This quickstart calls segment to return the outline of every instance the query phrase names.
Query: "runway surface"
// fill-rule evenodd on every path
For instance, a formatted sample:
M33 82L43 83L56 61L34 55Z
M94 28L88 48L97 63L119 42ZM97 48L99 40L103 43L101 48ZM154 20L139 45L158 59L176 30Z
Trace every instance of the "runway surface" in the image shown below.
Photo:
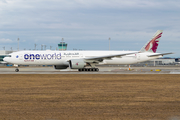
M0 68L0 74L180 74L180 67L176 67L178 66L174 67L132 67L130 71L129 72L128 67L97 67L99 68L99 72L78 72L78 70L67 69L63 70L57 70L52 67L20 67L19 70L20 70L19 72L15 72L15 68L13 67L4 67Z

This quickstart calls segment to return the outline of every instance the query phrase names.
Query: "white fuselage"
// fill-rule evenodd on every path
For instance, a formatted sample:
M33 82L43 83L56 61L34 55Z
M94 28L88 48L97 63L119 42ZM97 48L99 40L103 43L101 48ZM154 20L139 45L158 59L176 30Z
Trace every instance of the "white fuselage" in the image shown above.
M109 59L105 59L101 62L98 63L101 64L134 64L136 63L145 61L158 58L163 56L148 57L149 54L157 54L155 53L151 53L147 52L139 53L138 52L139 51L19 51L11 54L10 53L11 57L7 57L3 60L13 64L22 65L67 65L68 67L68 61L73 59L77 59L90 58L108 55L122 54L127 53L133 53L137 52L138 53L134 54L127 55L120 57L116 57Z

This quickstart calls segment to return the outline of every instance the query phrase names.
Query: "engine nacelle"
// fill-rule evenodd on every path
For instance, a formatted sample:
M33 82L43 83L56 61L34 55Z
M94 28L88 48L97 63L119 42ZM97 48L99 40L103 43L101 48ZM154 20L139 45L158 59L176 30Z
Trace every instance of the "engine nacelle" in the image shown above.
M83 59L73 59L69 61L69 64L71 65L69 65L71 69L77 69L84 68L86 64Z
M57 69L67 69L68 66L64 65L54 65L54 68Z

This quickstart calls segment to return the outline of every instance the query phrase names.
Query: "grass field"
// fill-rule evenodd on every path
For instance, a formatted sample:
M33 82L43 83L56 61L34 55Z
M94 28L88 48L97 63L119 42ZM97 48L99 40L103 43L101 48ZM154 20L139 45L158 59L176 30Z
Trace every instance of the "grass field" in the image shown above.
M109 120L120 120L118 119L127 120L176 120L180 119L180 75L92 75L44 75L32 75L0 75L0 120L64 120Z

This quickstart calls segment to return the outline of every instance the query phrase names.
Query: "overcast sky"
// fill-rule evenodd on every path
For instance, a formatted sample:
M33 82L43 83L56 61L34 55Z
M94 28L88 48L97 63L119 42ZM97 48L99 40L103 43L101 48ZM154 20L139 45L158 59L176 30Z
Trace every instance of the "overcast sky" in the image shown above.
M46 45L48 50L52 45L52 49L56 49L58 44L63 37L68 46L68 50L78 49L89 50L109 50L109 36L111 39L111 50L140 50L144 45L153 35L156 31L160 29L164 30L157 52L174 52L175 54L170 57L180 57L180 0L0 0L0 50L3 50L3 46L7 51L12 47L13 50L17 50L18 43L16 38L20 37L19 47L20 45L20 50L25 50L34 49L34 44L37 44L37 49L41 49L42 44Z

